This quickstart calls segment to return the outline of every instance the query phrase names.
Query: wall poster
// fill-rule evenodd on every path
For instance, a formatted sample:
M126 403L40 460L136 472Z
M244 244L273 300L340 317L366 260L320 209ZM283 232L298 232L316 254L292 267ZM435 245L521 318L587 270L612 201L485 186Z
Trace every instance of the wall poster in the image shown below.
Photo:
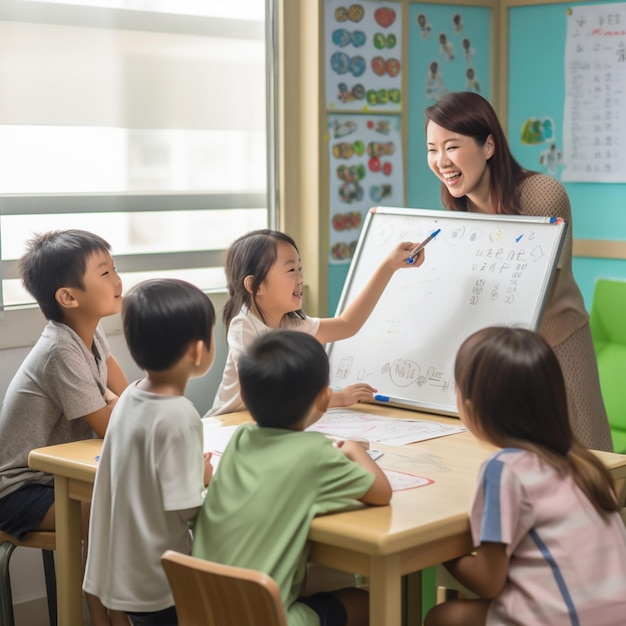
M562 180L572 182L626 182L626 3L574 6L567 9L567 34L565 50L564 167Z
M352 258L367 211L373 206L404 206L404 186L399 115L349 114L328 114L330 241L329 260L332 264L349 263Z
M325 15L325 51L326 109L337 111L362 111L399 112L401 108L401 49L401 5L391 2L326 0Z

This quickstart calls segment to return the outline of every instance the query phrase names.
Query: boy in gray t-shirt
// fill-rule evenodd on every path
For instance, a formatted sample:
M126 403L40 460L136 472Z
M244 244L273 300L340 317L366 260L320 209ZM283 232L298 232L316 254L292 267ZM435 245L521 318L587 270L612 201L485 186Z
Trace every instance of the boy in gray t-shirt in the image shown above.
M0 529L18 539L31 530L54 530L54 493L52 476L28 468L28 454L32 449L104 435L112 409L129 382L112 354L100 324L101 318L121 312L122 284L110 254L110 245L97 235L82 230L63 230L34 235L18 265L23 284L39 305L48 322L41 336L12 379L0 409ZM92 612L93 625L111 623L105 611L100 617Z

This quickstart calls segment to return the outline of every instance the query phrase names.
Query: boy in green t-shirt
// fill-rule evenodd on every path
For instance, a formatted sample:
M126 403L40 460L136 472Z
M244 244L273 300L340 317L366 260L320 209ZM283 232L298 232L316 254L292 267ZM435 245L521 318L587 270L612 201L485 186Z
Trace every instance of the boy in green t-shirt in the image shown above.
M355 499L374 505L387 505L391 497L391 488L385 475L359 444L351 441L333 442L320 433L303 431L322 416L327 408L330 394L328 358L322 346L311 334L277 329L257 338L240 362L239 371L242 397L257 424L239 427L223 454L194 527L193 555L208 560L265 572L278 583L290 626L358 626L368 624L368 597L366 591L350 588L304 597L299 596L307 565L309 528L314 516L346 507Z

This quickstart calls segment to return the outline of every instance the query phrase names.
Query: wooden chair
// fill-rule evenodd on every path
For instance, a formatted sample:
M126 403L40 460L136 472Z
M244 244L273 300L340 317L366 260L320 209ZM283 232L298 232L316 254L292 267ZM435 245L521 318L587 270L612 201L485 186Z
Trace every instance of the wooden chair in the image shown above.
M56 582L54 556L54 551L56 547L56 536L54 531L35 531L27 533L21 541L0 531L0 625L5 626L14 626L14 618L9 566L11 555L16 547L23 547L34 548L42 550L45 576L49 618L51 626L57 626Z
M287 621L278 586L271 577L263 573L252 570L219 564L169 550L162 555L162 563L172 590L179 622L179 626L222 626L229 624L240 626L287 626Z

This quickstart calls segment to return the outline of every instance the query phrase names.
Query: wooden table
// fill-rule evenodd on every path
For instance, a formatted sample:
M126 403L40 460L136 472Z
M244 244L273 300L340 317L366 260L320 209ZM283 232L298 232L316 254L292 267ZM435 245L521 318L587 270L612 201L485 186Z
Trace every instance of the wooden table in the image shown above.
M316 518L309 533L312 544L311 561L370 578L370 623L376 626L400 626L402 618L401 577L466 553L472 549L468 518L468 511L480 463L495 449L466 432L399 447L376 445L385 454L377 461L381 467L428 477L435 483L422 487L394 493L390 507L366 507ZM102 440L88 440L33 450L29 456L29 466L55 475L58 612L59 625L82 626L80 514L80 501L90 501ZM416 418L458 424L458 420L389 407L359 405L358 410L379 415ZM626 455L598 453L617 480L622 503L626 482ZM225 416L224 423L239 423L249 419L247 412ZM419 588L413 585L412 620L419 611Z

